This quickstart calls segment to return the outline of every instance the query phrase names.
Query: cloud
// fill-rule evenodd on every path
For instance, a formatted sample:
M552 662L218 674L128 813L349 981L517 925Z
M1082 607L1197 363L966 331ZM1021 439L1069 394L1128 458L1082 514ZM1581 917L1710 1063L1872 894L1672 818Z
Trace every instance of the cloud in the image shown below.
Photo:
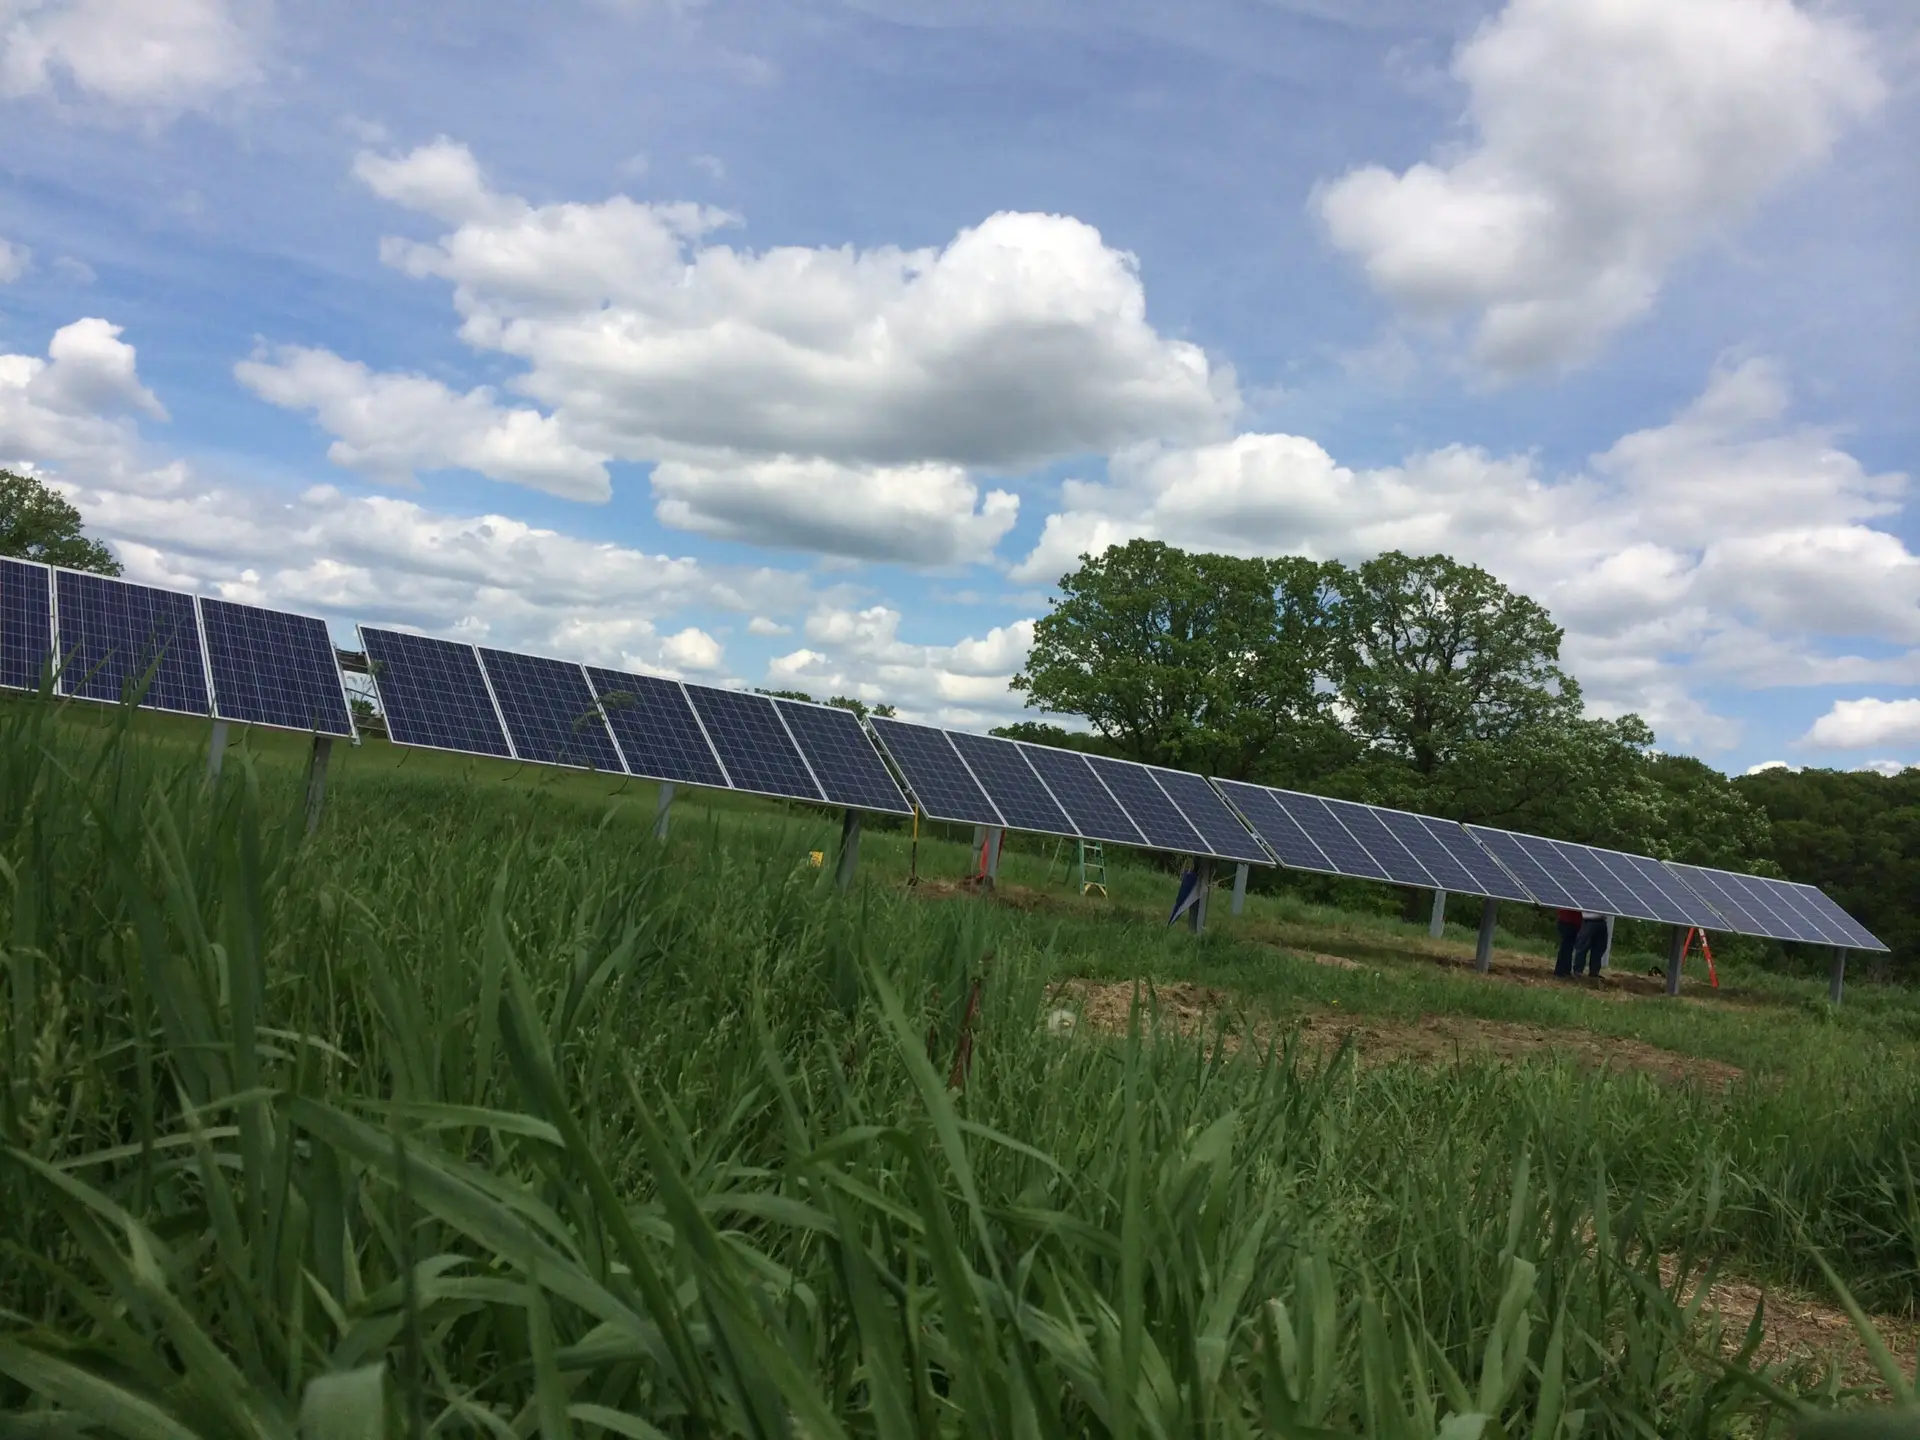
M1108 246L1095 228L1063 215L1000 213L960 232L942 248L733 248L712 238L736 218L706 206L610 200L537 206L492 187L469 150L444 137L402 155L361 154L354 171L376 194L452 227L436 241L385 240L383 258L409 275L448 281L466 343L525 363L515 387L545 408L568 441L586 453L658 465L653 477L662 520L708 533L856 558L944 564L984 557L1015 520L1015 496L979 486L974 472L1015 473L1063 456L1104 451L1151 437L1196 440L1222 434L1240 404L1232 373L1192 345L1153 330L1134 257Z
M0 284L9 284L19 279L31 267L32 251L28 248L0 238Z
M260 80L265 5L249 6L230 0L12 0L0 8L0 19L8 22L0 42L0 94L72 96L119 109L163 116L199 108Z
M54 332L45 358L22 354L0 354L0 464L37 473L71 466L132 489L170 484L170 467L151 463L140 451L136 416L165 419L165 410L138 378L134 348L120 339L121 329L101 318L83 318Z
M1705 746L1731 743L1736 731L1691 694L1703 677L1750 686L1833 681L1844 670L1863 677L1916 663L1834 653L1823 638L1920 648L1920 563L1899 538L1874 523L1898 513L1906 477L1869 472L1825 431L1787 421L1788 390L1777 366L1750 357L1716 367L1701 395L1666 424L1628 434L1571 475L1544 475L1534 458L1457 445L1410 456L1403 464L1362 471L1341 465L1318 443L1296 435L1251 433L1205 446L1139 446L1113 458L1104 481L1069 480L1033 551L1012 569L1014 580L1052 582L1086 554L1135 536L1243 554L1296 554L1356 561L1388 549L1448 553L1480 564L1546 605L1568 630L1565 657L1602 710L1640 709L1669 737Z
M416 471L460 468L578 500L605 501L611 494L605 457L568 441L554 418L530 409L501 407L486 386L461 394L426 376L377 373L325 350L285 346L236 364L235 376L257 395L278 406L309 411L335 439L327 452L331 462L391 483L411 484Z
M662 657L683 670L710 672L720 670L724 655L722 644L711 635L696 627L689 627L663 640L661 647Z
M1920 746L1920 699L1884 700L1873 698L1835 701L1827 713L1818 718L1803 738L1803 744L1834 749L1862 749L1886 746Z
M1317 191L1312 203L1335 246L1359 260L1371 284L1413 318L1438 321L1471 318L1476 359L1505 375L1569 366L1591 356L1613 332L1647 312L1675 260L1745 219L1763 196L1826 156L1843 128L1875 109L1885 93L1863 36L1837 15L1778 0L1512 0L1454 54L1453 73L1466 88L1471 142L1397 174L1375 164L1351 171Z
M848 695L871 704L885 703L897 706L905 716L963 728L987 728L1024 715L1022 700L1009 689L1009 682L1032 648L1034 621L1025 619L949 645L916 644L900 639L901 612L883 603L858 610L822 604L809 614L803 630L809 644L772 660L766 676L775 687L801 689L817 695Z

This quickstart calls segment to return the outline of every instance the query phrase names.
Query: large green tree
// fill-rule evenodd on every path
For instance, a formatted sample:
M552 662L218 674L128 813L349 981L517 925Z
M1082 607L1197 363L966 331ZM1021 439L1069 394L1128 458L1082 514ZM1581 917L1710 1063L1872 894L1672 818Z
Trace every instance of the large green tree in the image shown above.
M1325 729L1325 696L1317 682L1323 670L1327 636L1328 567L1302 559L1254 559L1183 551L1158 541L1136 540L1081 559L1079 567L1060 580L1061 595L1038 623L1027 664L1012 682L1042 712L1082 716L1116 752L1141 761L1177 765L1238 778L1270 763L1273 754Z
M80 511L39 479L0 468L0 554L109 575L120 575L122 567L107 546L84 535Z
M1565 725L1581 715L1580 687L1558 664L1562 631L1538 602L1513 592L1486 571L1441 555L1414 557L1393 551L1337 574L1338 603L1333 608L1332 676L1350 729L1371 747L1402 759L1422 776L1430 776L1469 744L1504 741L1541 726Z

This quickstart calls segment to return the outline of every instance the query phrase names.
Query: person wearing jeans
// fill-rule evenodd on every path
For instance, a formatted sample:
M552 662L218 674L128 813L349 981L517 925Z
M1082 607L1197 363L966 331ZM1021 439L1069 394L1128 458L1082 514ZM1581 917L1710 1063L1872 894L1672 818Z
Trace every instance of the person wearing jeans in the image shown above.
M1589 977L1598 978L1607 950L1608 934L1607 917L1600 913L1583 911L1571 961L1571 975L1580 976L1584 968Z
M1583 917L1579 910L1562 908L1556 912L1556 922L1559 940L1554 972L1556 978L1570 978L1575 945L1581 928Z

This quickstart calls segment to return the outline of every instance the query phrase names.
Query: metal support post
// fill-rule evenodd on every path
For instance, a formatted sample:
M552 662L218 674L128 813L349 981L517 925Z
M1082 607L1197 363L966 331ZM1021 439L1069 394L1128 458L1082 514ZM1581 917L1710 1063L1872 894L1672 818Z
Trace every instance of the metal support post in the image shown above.
M1212 859L1200 856L1195 862L1196 878L1195 900L1189 911L1190 929L1197 935L1205 930L1208 900L1212 882Z
M1607 968L1610 963L1615 923L1616 917L1610 915L1605 917L1605 933L1602 952L1599 959L1599 969L1603 970Z
M989 883L996 883L1005 830L995 826L988 832L985 843L987 852L986 861L986 872Z
M1443 937L1446 919L1446 893L1444 889L1435 889L1433 893L1432 906L1429 925L1429 938L1439 939Z
M1847 949L1843 947L1835 947L1830 975L1829 998L1831 1003L1838 1006L1843 1000Z
M332 744L331 736L315 735L310 761L306 799L305 821L307 834L313 834L318 828L323 810L326 782Z
M1250 867L1247 863L1240 863L1236 865L1231 897L1230 914L1237 916L1243 912Z
M1666 975L1666 994L1678 995L1681 987L1683 962L1687 944L1692 932L1690 926L1674 925L1671 929Z
M654 839L663 843L668 836L671 807L674 799L675 787L671 781L661 781L659 787L656 814L653 830Z
M843 891L850 888L857 865L861 838L861 817L858 811L847 809L844 813L840 848L836 876L836 887Z
M1483 901L1476 946L1475 965L1477 972L1486 973L1490 968L1498 903L1493 897L1484 897Z
M228 742L228 721L216 720L212 722L207 765L207 774L209 781L217 781L221 773Z

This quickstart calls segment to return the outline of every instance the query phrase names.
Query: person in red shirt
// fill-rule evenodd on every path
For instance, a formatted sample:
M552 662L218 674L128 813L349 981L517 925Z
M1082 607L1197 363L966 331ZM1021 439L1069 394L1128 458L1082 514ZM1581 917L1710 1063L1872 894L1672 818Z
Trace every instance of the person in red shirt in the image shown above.
M1563 908L1556 911L1556 922L1558 934L1558 948L1554 973L1557 978L1571 978L1574 950L1582 925L1582 911Z

